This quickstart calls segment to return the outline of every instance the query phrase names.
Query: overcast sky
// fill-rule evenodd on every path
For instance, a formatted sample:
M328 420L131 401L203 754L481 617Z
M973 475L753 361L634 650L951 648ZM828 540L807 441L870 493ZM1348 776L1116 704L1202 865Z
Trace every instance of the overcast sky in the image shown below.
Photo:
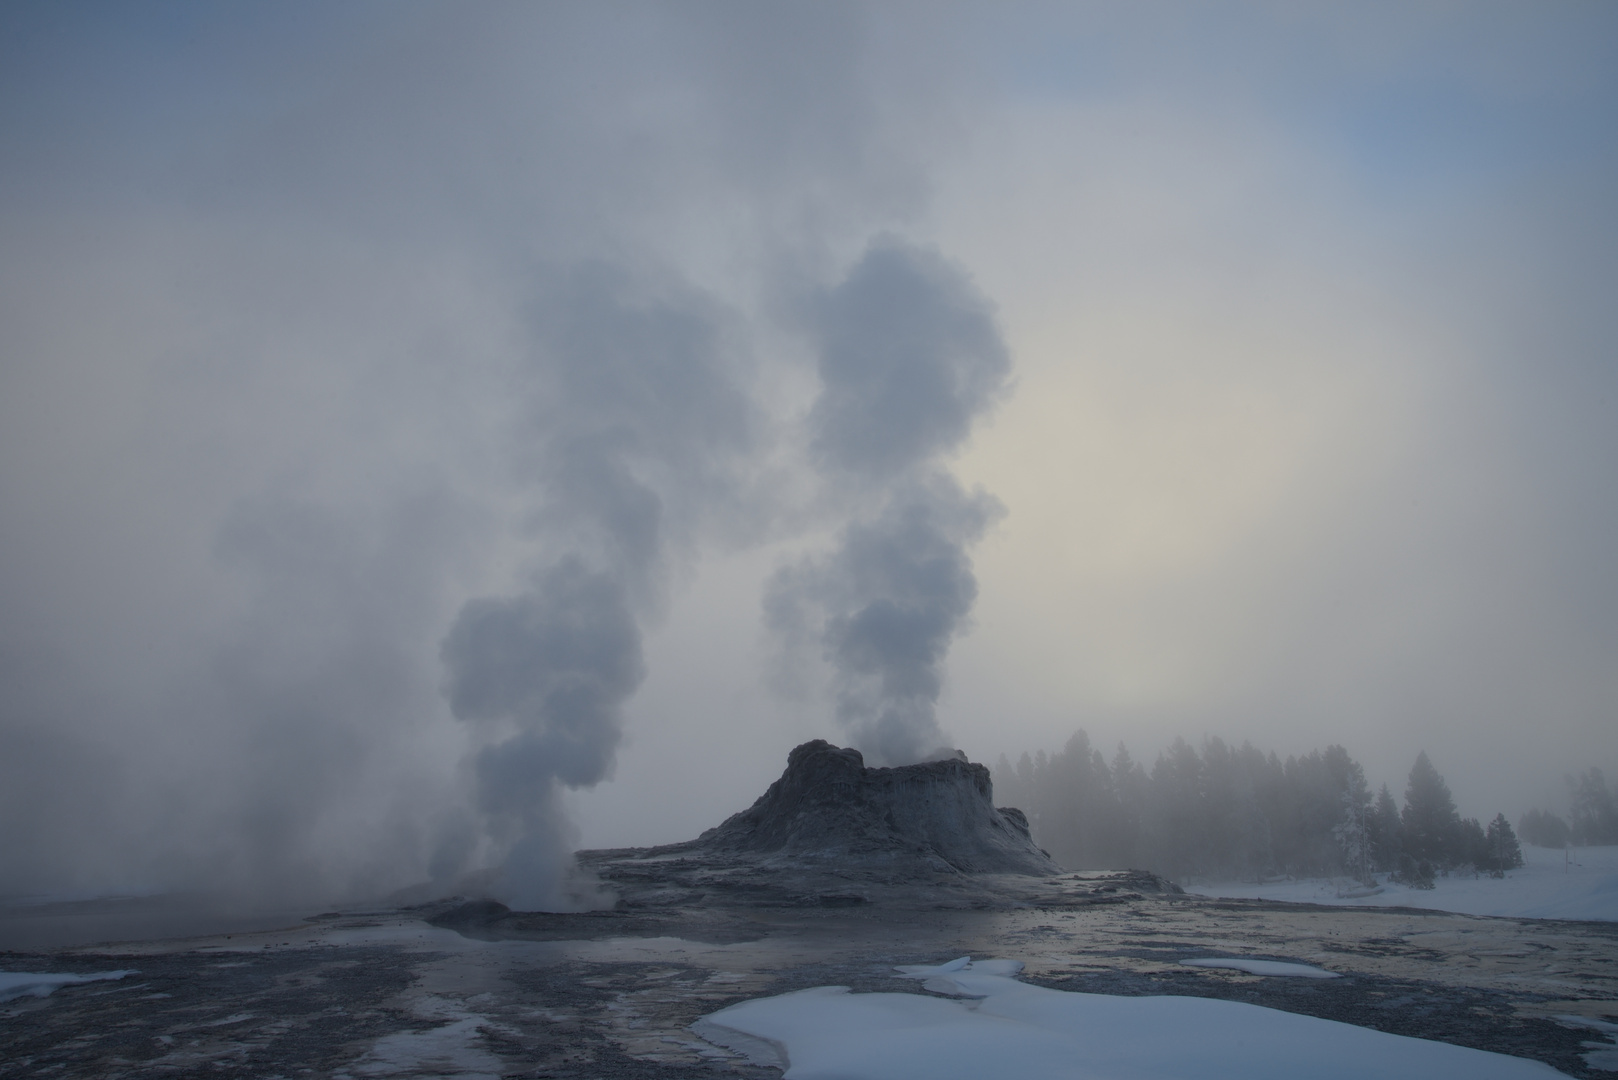
M7 4L0 21L0 894L222 887L349 895L587 847L683 840L751 802L802 739L825 736L891 762L955 745L977 761L1062 745L1076 727L1148 761L1174 737L1244 739L1287 756L1338 742L1396 792L1425 748L1469 817L1560 804L1564 773L1618 760L1618 12L1603 4L388 4ZM557 887L542 873L510 886L532 897Z

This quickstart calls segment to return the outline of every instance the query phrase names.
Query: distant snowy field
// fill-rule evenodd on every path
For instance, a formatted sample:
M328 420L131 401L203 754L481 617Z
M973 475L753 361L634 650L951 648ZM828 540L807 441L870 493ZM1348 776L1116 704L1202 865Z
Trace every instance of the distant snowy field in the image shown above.
M1439 877L1433 890L1418 890L1387 881L1386 875L1376 875L1383 889L1374 895L1351 897L1338 895L1355 887L1353 882L1316 879L1283 881L1267 884L1230 883L1187 886L1187 891L1208 896L1358 906L1408 906L1482 916L1618 921L1618 846L1574 848L1570 852L1524 845L1525 868L1509 872L1504 879L1464 876Z

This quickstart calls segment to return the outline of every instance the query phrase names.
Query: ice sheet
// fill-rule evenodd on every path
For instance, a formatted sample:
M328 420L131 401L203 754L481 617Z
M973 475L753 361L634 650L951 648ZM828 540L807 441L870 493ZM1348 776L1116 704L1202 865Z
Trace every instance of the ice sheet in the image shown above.
M845 987L822 987L740 1003L704 1018L705 1024L733 1030L782 1048L787 1059L786 1080L895 1080L914 1077L945 1080L1014 1076L1022 1080L1165 1080L1180 1077L1204 1080L1290 1080L1305 1076L1322 1080L1426 1080L1444 1075L1480 1080L1536 1080L1563 1075L1541 1063L1234 1002L1188 997L1121 997L1063 992L1022 983L1005 974L989 974L969 964L907 970L907 976L952 982L969 1001L900 993L852 993Z

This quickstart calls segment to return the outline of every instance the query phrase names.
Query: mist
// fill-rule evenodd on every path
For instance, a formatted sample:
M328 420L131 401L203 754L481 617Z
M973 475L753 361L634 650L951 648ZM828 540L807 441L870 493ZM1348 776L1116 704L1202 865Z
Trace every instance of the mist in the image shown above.
M0 78L0 459L0 895L214 892L256 902L324 902L476 879L519 906L587 906L571 849L684 840L755 798L799 740L824 736L895 764L961 748L976 761L1061 745L1078 728L1149 761L1176 738L1250 740L1285 757L1335 743L1396 789L1420 750L1439 761L1463 815L1561 808L1564 775L1595 765L1618 775L1618 511L1612 294L1618 98L1613 15L1580 5L1284 12L1267 5L956 5L266 6L18 4L5 11Z

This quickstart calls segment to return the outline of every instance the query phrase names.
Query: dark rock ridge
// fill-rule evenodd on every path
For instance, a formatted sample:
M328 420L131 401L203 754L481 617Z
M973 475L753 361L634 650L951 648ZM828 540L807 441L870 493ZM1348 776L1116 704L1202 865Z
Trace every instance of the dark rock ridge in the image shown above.
M706 832L692 844L709 850L782 856L842 864L918 860L934 870L972 874L1021 874L1048 877L1060 870L1031 839L1027 819L1019 809L994 807L989 769L959 757L890 768L867 768L859 751L816 740L800 745L790 753L786 770L752 806Z

